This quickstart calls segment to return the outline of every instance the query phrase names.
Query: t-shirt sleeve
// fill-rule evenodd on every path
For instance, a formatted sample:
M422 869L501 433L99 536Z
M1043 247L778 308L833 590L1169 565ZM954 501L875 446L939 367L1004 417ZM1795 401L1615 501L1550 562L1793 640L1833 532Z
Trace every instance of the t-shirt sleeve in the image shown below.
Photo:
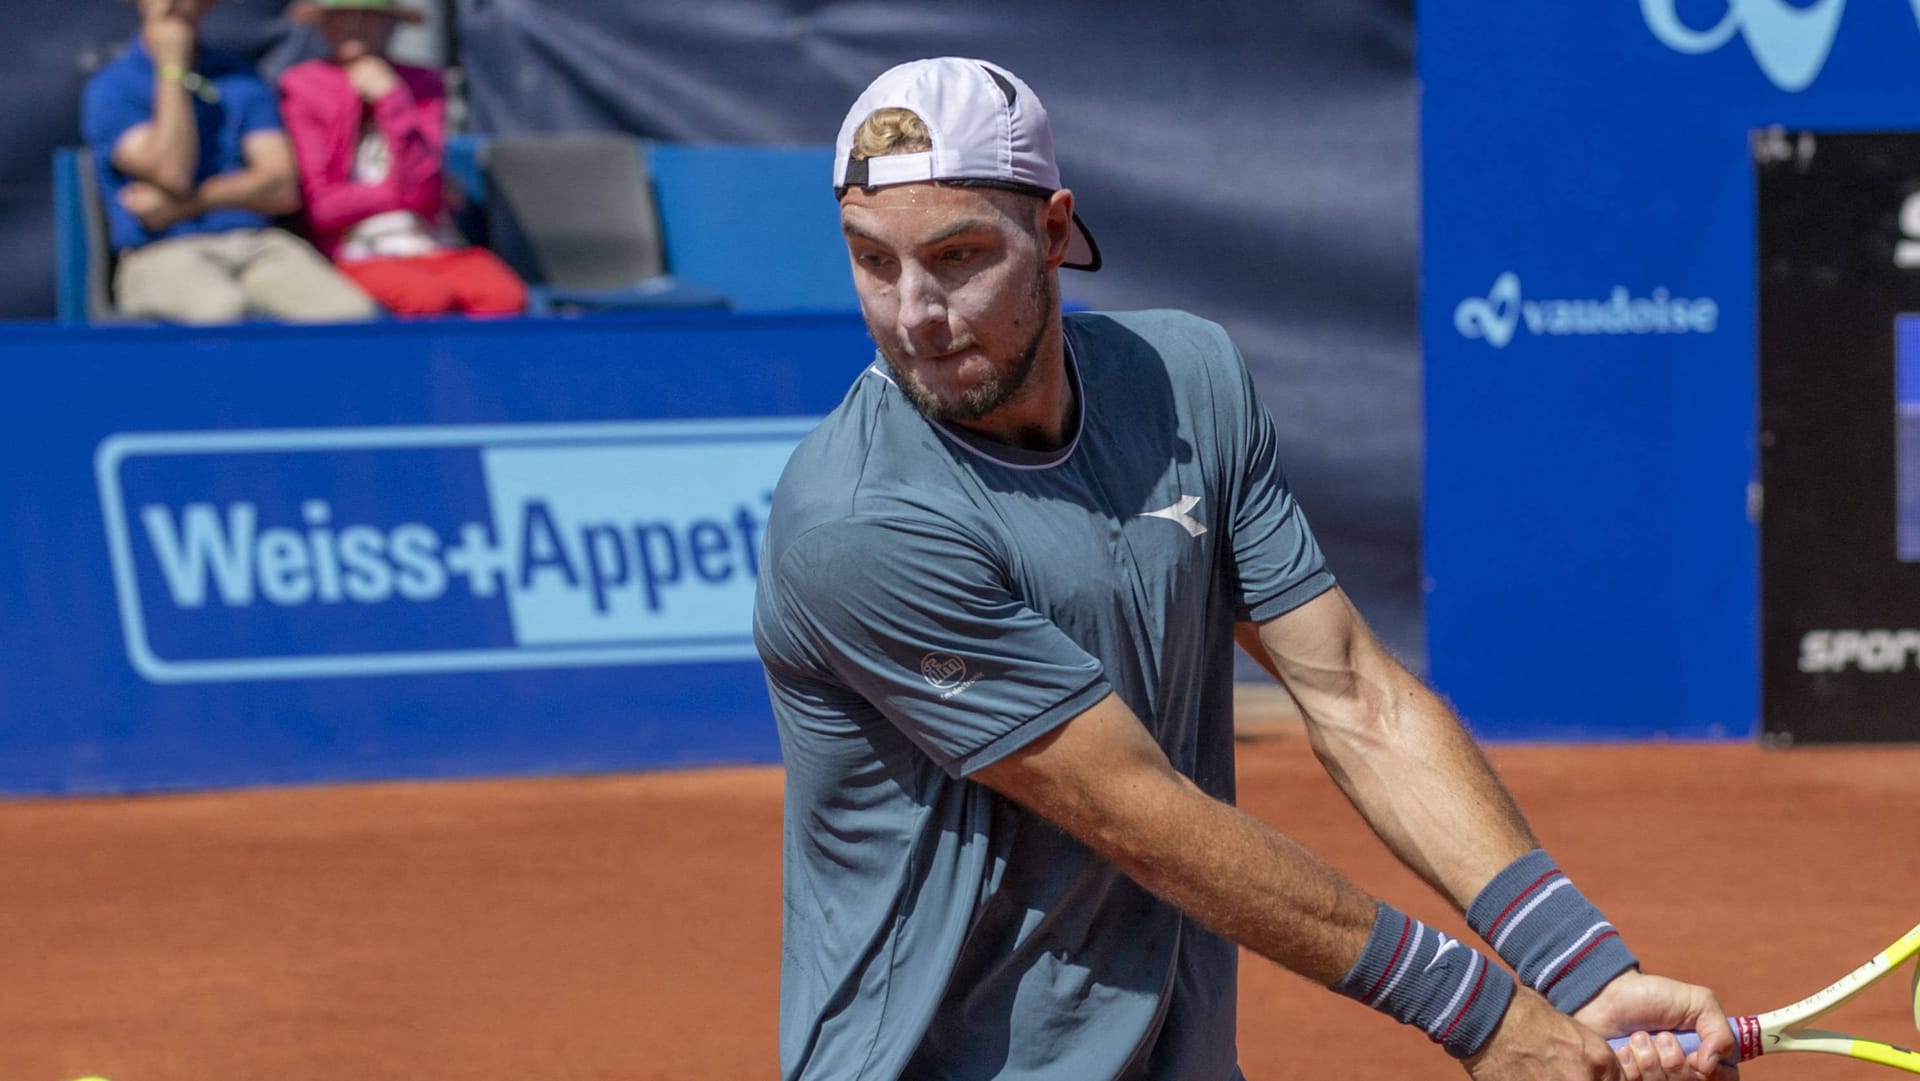
M88 82L82 94L81 129L83 139L103 163L110 161L115 146L126 132L150 119L150 108L133 90L131 85L111 68Z
M232 80L233 106L236 110L239 134L243 137L264 131L278 132L284 129L275 96L265 83L254 77Z
M1103 699L1110 691L1099 662L1012 593L997 561L983 545L942 524L849 520L817 527L793 542L772 568L780 602L772 611L784 634L820 668L865 700L951 776L962 777L1001 759Z
M1335 581L1307 521L1290 488L1280 464L1274 425L1236 348L1229 344L1232 366L1226 377L1216 382L1217 406L1225 414L1219 419L1229 458L1228 473L1231 489L1231 553L1238 620L1259 622L1281 615L1331 588Z

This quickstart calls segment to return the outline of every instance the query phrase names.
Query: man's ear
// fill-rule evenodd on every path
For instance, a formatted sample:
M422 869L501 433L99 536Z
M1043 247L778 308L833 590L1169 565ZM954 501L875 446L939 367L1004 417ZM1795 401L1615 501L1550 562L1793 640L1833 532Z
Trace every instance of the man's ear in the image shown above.
M1050 267L1059 268L1066 258L1073 236L1073 195L1070 189L1061 189L1051 193L1046 199L1041 210L1043 235L1045 243L1045 260Z

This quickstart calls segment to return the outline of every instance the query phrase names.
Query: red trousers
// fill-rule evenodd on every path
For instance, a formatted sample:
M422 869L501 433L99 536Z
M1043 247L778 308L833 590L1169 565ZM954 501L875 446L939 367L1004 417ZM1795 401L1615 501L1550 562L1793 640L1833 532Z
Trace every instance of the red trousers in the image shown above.
M510 315L520 313L527 303L524 283L496 256L485 248L471 247L412 257L384 257L338 264L341 271L394 315L429 315L458 312L476 315Z

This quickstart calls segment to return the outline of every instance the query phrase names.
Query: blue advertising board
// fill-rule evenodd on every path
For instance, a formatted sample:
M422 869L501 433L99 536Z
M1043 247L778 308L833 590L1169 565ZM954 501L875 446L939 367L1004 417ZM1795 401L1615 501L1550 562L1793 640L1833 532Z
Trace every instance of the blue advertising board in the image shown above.
M753 659L749 623L760 538L775 479L810 418L603 424L437 425L265 431L114 434L96 452L101 505L130 661L139 674L158 683Z
M758 550L773 487L792 449L873 355L857 313L783 317L690 316L305 328L9 330L0 347L11 388L0 404L0 514L13 556L0 566L0 793L120 791L377 778L602 770L701 762L774 760L777 746L749 628Z
M1501 5L1435 0L1419 5L1423 197L1422 327L1427 397L1425 555L1430 678L1488 738L1746 738L1758 729L1756 505L1755 159L1783 136L1768 129L1870 130L1920 127L1920 5L1819 0L1641 0L1637 3Z

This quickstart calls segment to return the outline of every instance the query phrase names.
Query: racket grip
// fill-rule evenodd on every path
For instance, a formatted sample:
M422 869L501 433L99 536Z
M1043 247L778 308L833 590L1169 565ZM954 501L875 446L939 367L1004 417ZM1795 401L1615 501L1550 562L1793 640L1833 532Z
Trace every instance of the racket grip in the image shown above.
M1690 1055L1700 1047L1700 1038L1696 1032L1672 1032L1678 1040L1683 1053ZM1627 1045L1629 1041L1629 1037L1615 1037L1608 1040L1609 1045L1617 1050Z
M1690 1055L1700 1047L1700 1037L1695 1031L1670 1033L1676 1037L1684 1054ZM1736 1064L1743 1061L1742 1052L1743 1046L1736 1033L1733 1051L1724 1061L1731 1064ZM1628 1043L1628 1037L1615 1037L1608 1040L1609 1045L1617 1050Z

